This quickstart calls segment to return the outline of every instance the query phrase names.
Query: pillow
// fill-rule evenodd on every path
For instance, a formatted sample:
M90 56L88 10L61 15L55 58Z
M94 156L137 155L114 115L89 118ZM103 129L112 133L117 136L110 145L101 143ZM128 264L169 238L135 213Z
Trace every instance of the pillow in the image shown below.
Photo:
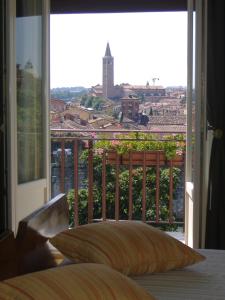
M26 300L30 299L39 300L60 300L65 299L70 300L74 299L79 300L139 300L152 300L156 299L147 292L147 291L137 284L131 279L116 271L104 265L96 264L73 264L68 266L55 268L20 276L0 282L0 299L8 300L9 299Z
M170 236L158 229L139 221L108 221L99 223L93 223L66 230L58 234L49 241L66 256L74 262L92 262L105 264L127 275L136 275L146 273L161 272L173 269L181 268L203 260L203 256L181 242Z

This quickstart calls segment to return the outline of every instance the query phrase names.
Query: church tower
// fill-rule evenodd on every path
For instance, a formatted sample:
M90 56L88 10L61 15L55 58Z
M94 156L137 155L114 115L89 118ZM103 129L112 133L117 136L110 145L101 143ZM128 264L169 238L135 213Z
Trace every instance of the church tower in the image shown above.
M105 55L103 58L103 96L109 98L113 98L114 96L114 58L112 57L109 45L109 43L107 43L105 54Z

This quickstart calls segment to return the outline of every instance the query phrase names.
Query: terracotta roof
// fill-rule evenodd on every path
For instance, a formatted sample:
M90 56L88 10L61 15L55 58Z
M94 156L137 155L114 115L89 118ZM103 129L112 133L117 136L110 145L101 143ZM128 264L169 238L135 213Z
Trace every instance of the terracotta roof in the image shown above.
M185 125L186 123L186 116L184 115L174 115L176 116L170 115L166 115L164 116L149 116L149 124L152 125Z
M186 126L184 125L148 125L148 129L153 131L156 132L166 132L181 133L186 132Z
M152 85L123 85L123 88L126 89L145 89L149 90L150 89L154 90L163 89L163 90L166 89L162 86Z

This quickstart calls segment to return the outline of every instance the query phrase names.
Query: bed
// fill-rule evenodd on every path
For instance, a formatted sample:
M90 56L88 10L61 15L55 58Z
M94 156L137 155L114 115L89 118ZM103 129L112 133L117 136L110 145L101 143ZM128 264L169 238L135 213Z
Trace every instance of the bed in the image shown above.
M57 267L64 260L64 256L56 249L49 244L48 239L69 227L69 210L66 195L61 193L47 203L19 222L18 230L15 241L17 257L16 256L17 264L17 275L21 275L53 267Z
M195 265L187 267L181 270L175 270L164 273L137 276L133 278L137 283L146 289L159 300L176 300L180 299L191 300L225 300L225 250L208 250L202 249L198 251L206 257L206 260Z
M206 250L202 249L198 251L206 257L206 260L197 264L179 270L175 270L161 273L134 276L130 276L137 284L150 292L156 299L163 300L174 300L178 299L195 300L207 299L220 300L225 299L225 251L221 250ZM72 262L64 256L57 250L49 244L48 239L68 227L68 207L65 195L61 194L20 222L18 232L16 239L17 250L18 272L16 276L50 268L59 268L65 265L72 264Z

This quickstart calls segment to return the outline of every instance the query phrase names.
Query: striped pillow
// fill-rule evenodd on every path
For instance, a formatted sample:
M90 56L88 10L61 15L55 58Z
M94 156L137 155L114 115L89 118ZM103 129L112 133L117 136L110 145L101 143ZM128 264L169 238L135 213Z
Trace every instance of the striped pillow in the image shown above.
M113 222L105 222L88 224L61 232L50 240L51 243L70 259L76 262L92 262L105 264L125 274L129 274L136 275L146 273L161 272L190 265L203 260L204 257L189 247L158 229L139 221L123 221Z
M73 264L68 266L49 269L44 271L36 272L6 280L0 283L0 299L9 300L9 299L26 300L70 300L74 299L79 300L143 300L152 300L156 299L131 279L116 271L106 266L98 264Z

